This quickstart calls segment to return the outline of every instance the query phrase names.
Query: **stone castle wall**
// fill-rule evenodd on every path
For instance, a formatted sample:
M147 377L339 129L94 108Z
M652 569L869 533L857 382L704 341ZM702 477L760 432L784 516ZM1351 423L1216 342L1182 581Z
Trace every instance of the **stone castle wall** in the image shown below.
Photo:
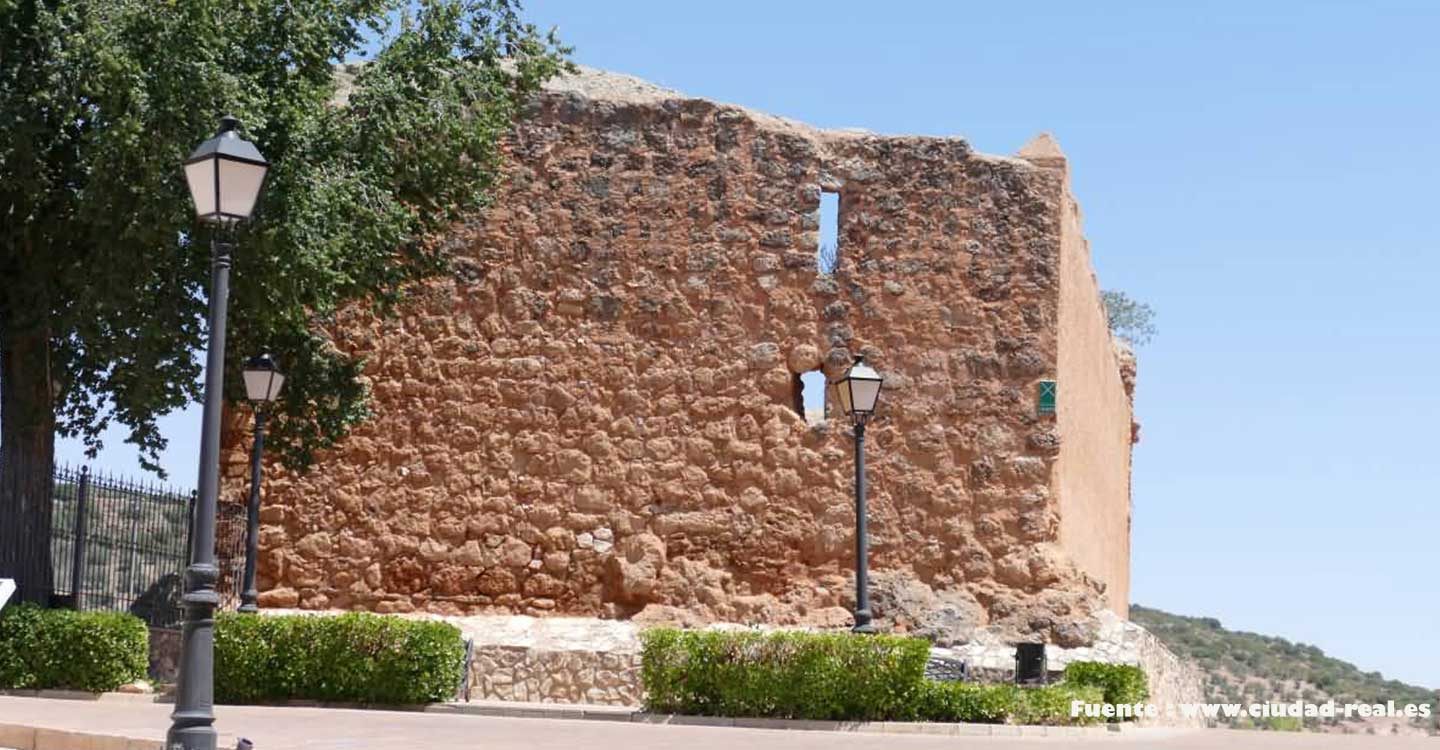
M1105 447L1097 495L1075 500L1058 467L1079 444L1065 435L1067 383L1061 385L1060 419L1036 413L1037 381L1065 376L1065 229L1071 204L1063 172L1038 161L978 154L959 138L899 137L820 130L731 106L686 97L619 76L590 72L552 84L513 134L507 179L492 210L448 238L456 254L453 275L420 285L395 319L378 319L359 306L341 315L333 334L338 347L366 358L375 415L303 477L269 465L261 524L261 606L462 614L554 614L829 626L849 624L853 564L852 437L841 419L810 426L795 407L800 374L817 369L833 378L860 352L888 377L880 413L868 431L873 569L929 591L970 626L1077 646L1093 636L1101 588L1128 565L1128 498L1113 493L1114 476L1128 475L1128 457ZM840 193L840 267L828 277L815 269L821 191ZM1095 387L1107 408L1085 412L1108 431L1129 431L1128 399L1104 373ZM1089 551L1066 536L1068 508L1102 511ZM232 430L225 482L243 485L246 439ZM1067 469L1079 477L1089 471L1087 454Z

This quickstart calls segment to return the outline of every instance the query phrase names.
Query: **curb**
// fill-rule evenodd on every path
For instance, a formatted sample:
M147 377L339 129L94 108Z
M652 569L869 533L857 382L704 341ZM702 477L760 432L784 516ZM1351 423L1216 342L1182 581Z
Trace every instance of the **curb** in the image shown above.
M578 704L556 704L491 701L431 704L423 706L382 706L297 700L256 705L291 708L326 708L420 712L442 715L464 715L506 718L600 721L678 726L723 727L774 730L840 732L865 734L1032 738L1039 737L1103 737L1134 733L1136 728L1122 724L1087 726L1060 726L919 722L862 722L741 717L724 717L648 713L632 707ZM34 728L16 724L0 724L0 747L13 747L22 750L54 750L84 747L89 750L164 750L160 741ZM64 690L0 690L0 695L115 703L171 703L174 697L162 694L98 693Z
M164 750L164 740L147 739L64 730L30 727L25 725L2 723L0 727L0 747L13 748L17 750L104 750Z
M634 707L578 704L549 704L494 701L479 701L481 702L431 704L423 708L424 713L483 716L502 718L529 718L571 720L596 720L629 723L640 713Z
M1118 733L1106 726L1085 727L925 722L862 722L780 719L744 717L718 717L646 713L637 711L630 715L633 722L651 724L801 731L821 731L865 734L951 736L986 736L1024 738L1045 737L1103 737Z
M870 734L909 734L951 736L987 736L1029 738L1038 737L1103 737L1121 733L1120 725L1103 725L1086 727L922 722L862 722L735 717L720 717L674 714L653 714L629 707L567 704L511 703L497 701L433 704L423 708L426 713L485 716L501 718L539 718L565 720L592 720L678 726L726 727L751 729L840 732Z
M173 703L173 695L166 693L135 693L113 692L96 693L76 690L46 689L0 689L0 696L53 699L113 703Z

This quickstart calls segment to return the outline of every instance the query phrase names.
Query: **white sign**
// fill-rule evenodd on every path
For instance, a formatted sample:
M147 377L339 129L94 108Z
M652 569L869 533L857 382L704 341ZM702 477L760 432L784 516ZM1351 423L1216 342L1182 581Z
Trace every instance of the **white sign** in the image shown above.
M3 608L16 589L13 579L0 579L0 609L4 609Z

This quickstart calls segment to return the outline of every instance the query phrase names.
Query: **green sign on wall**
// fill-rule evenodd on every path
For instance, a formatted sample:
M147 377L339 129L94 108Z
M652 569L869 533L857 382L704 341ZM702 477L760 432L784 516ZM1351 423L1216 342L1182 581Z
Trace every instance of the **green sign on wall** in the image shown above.
M1056 381L1050 380L1039 381L1038 388L1038 413L1043 414L1056 414L1057 385Z

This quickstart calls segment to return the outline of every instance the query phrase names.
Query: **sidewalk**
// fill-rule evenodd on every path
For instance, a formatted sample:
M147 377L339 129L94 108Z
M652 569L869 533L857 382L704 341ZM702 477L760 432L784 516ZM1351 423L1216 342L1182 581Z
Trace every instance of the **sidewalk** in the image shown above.
M422 748L483 748L487 750L616 750L620 748L654 748L660 750L772 750L873 750L878 746L922 750L981 745L1020 750L1120 747L1175 750L1274 748L1437 750L1436 740L1303 734L1147 729L1066 737L988 737L891 734L881 737L866 733L648 724L644 722L464 715L449 713L337 709L216 706L221 749L234 748L238 735L250 739L258 750L410 750ZM31 750L151 750L160 747L172 705L120 700L87 701L0 696L0 747L19 747ZM141 740L106 740L44 734L46 729ZM42 730L39 744L33 730Z

